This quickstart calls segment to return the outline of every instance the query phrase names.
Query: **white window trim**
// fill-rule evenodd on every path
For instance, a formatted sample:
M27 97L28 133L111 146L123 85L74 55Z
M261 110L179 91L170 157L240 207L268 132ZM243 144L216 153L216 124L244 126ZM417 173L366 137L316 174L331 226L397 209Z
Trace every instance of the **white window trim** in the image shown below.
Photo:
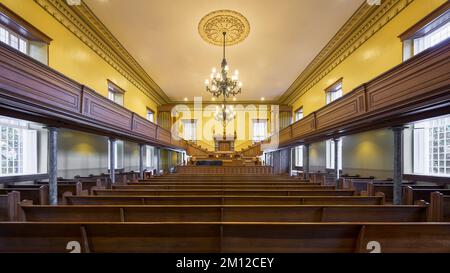
M254 142L258 142L262 141L267 138L268 125L268 121L264 119L256 119L252 120L252 141Z
M334 148L335 142L332 140L327 140L326 143L326 168L329 169L334 169L334 160L335 146ZM338 142L338 164L339 170L342 170L342 137Z

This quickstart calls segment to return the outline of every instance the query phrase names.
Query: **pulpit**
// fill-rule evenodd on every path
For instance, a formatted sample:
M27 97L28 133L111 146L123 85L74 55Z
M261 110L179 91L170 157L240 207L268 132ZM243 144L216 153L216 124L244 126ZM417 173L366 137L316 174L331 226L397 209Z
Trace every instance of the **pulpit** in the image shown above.
M232 136L226 135L214 136L215 147L215 151L218 152L234 152L235 145L235 141L237 137L236 132Z

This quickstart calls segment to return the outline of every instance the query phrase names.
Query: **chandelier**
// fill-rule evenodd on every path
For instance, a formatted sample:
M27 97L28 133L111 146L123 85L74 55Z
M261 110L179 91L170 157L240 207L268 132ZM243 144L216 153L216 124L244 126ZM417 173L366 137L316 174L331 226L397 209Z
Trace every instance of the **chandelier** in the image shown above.
M211 93L215 97L220 97L222 94L225 102L230 95L234 96L241 93L242 82L239 81L239 73L236 69L231 78L228 75L229 68L226 59L225 54L226 32L223 32L223 59L221 65L221 71L219 72L214 68L212 68L212 72L210 76L210 80L206 79L205 84L206 90Z
M215 120L220 121L222 121L225 125L231 121L235 118L236 114L232 105L228 105L222 104L221 107L217 106L216 105L216 110L214 114L214 116Z

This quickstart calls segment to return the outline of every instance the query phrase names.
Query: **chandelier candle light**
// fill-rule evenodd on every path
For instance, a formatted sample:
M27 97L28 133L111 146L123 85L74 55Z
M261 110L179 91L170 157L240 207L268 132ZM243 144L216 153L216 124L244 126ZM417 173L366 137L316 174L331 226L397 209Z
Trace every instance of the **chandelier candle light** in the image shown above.
M229 69L226 58L225 51L226 36L226 32L223 32L223 59L221 65L221 70L219 73L214 66L210 76L210 80L206 79L205 84L206 90L216 97L224 96L224 102L230 95L234 96L241 93L242 82L239 81L239 73L237 69L230 79L228 76Z

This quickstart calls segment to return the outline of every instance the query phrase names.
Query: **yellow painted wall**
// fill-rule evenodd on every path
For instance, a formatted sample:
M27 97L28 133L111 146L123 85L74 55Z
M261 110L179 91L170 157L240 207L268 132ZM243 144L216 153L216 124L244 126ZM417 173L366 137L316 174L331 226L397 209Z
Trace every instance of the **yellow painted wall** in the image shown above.
M381 129L343 137L342 142L342 159L343 173L351 175L369 176L373 176L379 179L393 178L394 154L394 145L393 132L388 129Z
M215 129L215 136L222 136L223 129L222 124L214 119L215 105L205 103L202 107L203 111L199 111L195 112L193 105L179 105L177 109L179 114L175 117L174 129L176 128L182 138L183 136L183 124L182 120L191 119L197 120L197 144L211 151L214 151L214 146L213 133ZM271 107L268 105L261 105L253 104L247 105L241 104L237 104L233 106L236 111L236 116L235 120L227 125L227 135L232 135L236 131L237 137L235 144L235 150L239 151L247 147L252 144L252 119L268 119L268 126L267 137L270 133L271 127Z
M146 107L151 108L156 114L157 108L156 103L148 97L74 35L42 8L32 0L1 0L2 3L44 33L53 39L49 47L49 66L76 81L93 89L102 95L107 96L108 90L107 79L112 81L126 91L124 99L124 106L130 110L144 117L146 116Z
M341 78L343 78L343 94L348 93L363 83L367 82L395 66L402 63L403 57L403 45L398 36L408 29L445 2L445 0L415 0L401 12L327 75L293 103L293 109L297 109L302 105L305 116L326 105L326 98L324 90ZM388 129L381 129L343 137L342 160L343 173L354 175L371 176L381 179L392 177L393 169L393 133ZM326 155L325 141L311 144L310 157L310 170L315 171L324 171ZM405 159L407 162L410 155L405 154Z
M324 90L342 77L343 79L343 94L347 93L362 84L372 79L402 62L402 43L398 36L442 4L447 1L443 0L415 0L399 14L354 52L345 60L334 69L325 77L293 103L293 109L297 109L302 105L305 116L327 104Z

